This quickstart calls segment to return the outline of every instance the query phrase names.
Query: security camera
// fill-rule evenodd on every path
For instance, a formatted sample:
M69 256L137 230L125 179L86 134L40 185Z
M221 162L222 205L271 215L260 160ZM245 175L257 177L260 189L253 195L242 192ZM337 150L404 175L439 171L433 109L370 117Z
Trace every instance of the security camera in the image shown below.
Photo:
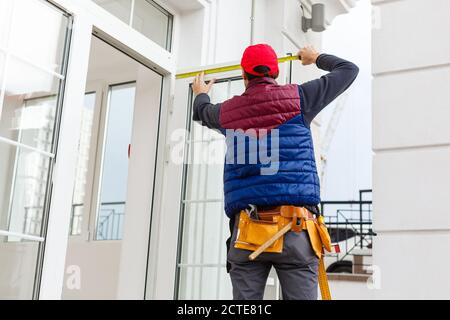
M306 18L303 14L302 19L302 29L305 33L306 32L310 29L315 32L321 32L325 30L326 29L325 10L325 5L321 3L317 3L312 5L311 17L310 19Z

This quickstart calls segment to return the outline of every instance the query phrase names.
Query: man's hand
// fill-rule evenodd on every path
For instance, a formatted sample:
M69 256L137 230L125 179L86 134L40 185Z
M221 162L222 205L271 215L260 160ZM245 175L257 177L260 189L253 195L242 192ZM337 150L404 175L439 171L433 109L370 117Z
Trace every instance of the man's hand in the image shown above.
M306 46L299 51L298 55L301 59L303 65L308 65L316 63L317 60L320 54L320 53L316 51L314 47L310 46Z
M193 88L193 92L195 96L204 93L208 94L212 87L215 82L215 79L211 80L208 84L205 83L204 78L204 72L202 72L195 77L192 88Z

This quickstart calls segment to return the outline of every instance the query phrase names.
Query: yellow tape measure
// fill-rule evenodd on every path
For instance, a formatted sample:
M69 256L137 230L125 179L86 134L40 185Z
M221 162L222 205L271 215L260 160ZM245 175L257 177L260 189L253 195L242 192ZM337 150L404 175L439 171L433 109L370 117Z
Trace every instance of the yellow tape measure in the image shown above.
M332 300L331 295L326 272L323 255L320 259L319 263L318 278L319 286L322 298L322 300Z
M181 73L176 75L176 79L180 79L194 77L198 74L202 72L204 72L205 75L219 73L232 71L241 69L241 65L232 65L230 66L229 66L214 68L204 70L192 71L194 72ZM285 56L287 57L278 58L278 63L282 63L290 61L299 60L301 59L297 56Z

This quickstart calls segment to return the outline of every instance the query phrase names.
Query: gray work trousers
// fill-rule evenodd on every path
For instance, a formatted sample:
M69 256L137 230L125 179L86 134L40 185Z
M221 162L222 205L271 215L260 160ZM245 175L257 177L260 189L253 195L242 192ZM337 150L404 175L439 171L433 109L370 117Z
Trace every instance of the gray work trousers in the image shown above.
M230 248L227 258L231 267L230 273L233 289L233 300L262 300L264 295L267 279L272 266L275 268L281 285L283 300L317 300L318 292L318 266L319 260L312 249L307 231L303 230L301 233L289 232L285 235L283 249L283 253L263 253L255 261L250 261L248 257L251 251L234 248L239 221L239 215L237 214L232 235Z

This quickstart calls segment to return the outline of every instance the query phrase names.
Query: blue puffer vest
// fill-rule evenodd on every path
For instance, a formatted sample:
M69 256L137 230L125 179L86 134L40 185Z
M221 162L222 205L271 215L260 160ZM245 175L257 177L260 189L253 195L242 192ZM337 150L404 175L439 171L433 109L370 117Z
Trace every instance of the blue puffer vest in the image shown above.
M280 86L272 78L260 78L251 80L243 96L235 96L221 105L220 123L226 133L227 152L224 176L225 209L227 216L231 217L245 208L250 204L261 206L294 205L316 205L320 203L320 185L315 162L313 142L310 128L305 125L301 111L301 100L297 84Z

